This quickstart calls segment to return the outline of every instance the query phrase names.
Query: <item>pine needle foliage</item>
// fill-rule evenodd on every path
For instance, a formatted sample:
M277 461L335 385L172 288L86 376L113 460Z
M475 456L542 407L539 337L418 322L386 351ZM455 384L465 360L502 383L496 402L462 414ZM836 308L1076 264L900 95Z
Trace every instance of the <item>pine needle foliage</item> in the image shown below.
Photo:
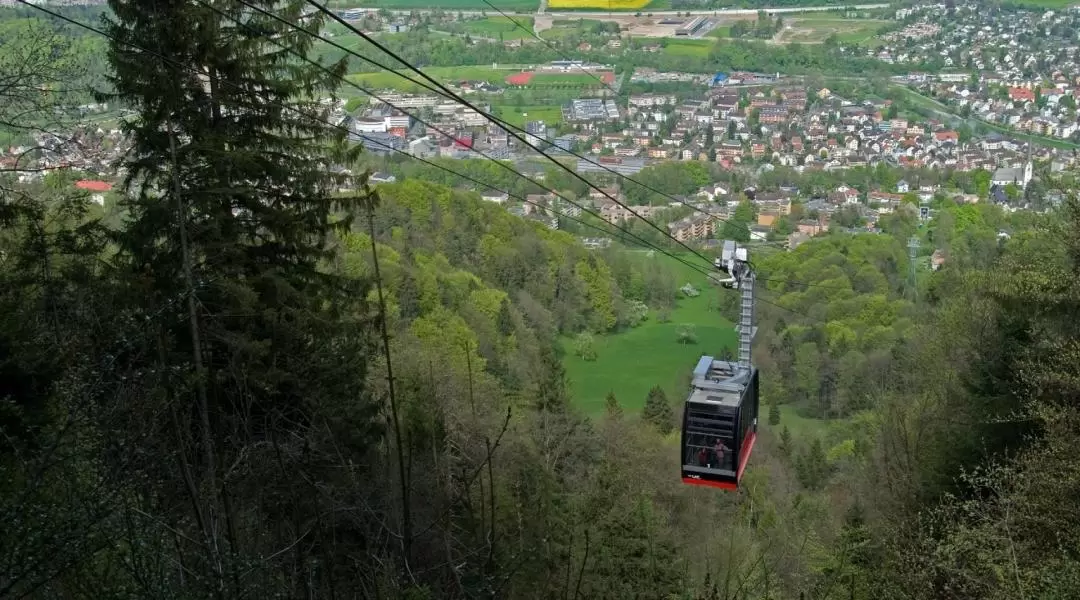
M666 435L672 431L674 426L674 414L669 402L663 389L659 386L654 386L649 392L643 410L642 417L646 422L650 423L662 433Z
M114 94L138 115L126 128L133 146L123 162L126 222L113 237L118 278L137 311L160 310L166 315L146 333L153 344L129 365L140 370L140 399L123 406L129 432L139 432L143 459L140 466L156 484L148 505L166 510L159 522L175 523L190 544L178 544L178 560L201 577L189 580L189 591L229 598L260 589L297 597L331 585L339 557L328 551L327 539L344 531L330 528L318 515L331 500L314 484L342 473L326 469L329 462L360 462L379 432L374 422L376 406L365 386L374 311L365 303L370 283L337 275L336 259L355 212L372 208L376 198L347 174L357 151L348 149L342 131L326 122L344 62L335 63L325 72L301 60L311 53L311 37L232 1L112 0L105 30L114 38L109 48ZM255 5L311 30L320 28L319 19L303 14L304 2L255 1ZM291 522L268 536L259 523Z

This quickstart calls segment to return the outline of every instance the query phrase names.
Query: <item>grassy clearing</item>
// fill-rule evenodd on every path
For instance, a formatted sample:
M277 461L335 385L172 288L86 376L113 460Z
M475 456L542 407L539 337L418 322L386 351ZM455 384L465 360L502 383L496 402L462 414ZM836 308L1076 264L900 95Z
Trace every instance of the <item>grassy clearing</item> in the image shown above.
M690 374L701 355L717 353L724 347L735 349L735 334L731 324L724 320L714 308L717 291L706 283L703 276L664 256L647 257L643 252L642 260L666 260L678 274L677 285L691 282L702 291L697 298L683 298L672 312L670 323L658 323L654 311L646 322L637 328L613 335L596 337L598 358L589 363L573 355L573 339L564 340L566 355L564 362L571 385L571 390L575 403L589 415L603 413L606 394L613 391L625 410L635 412L641 409L650 388L656 385L663 386L674 407L686 394ZM684 345L677 342L677 331L684 322L694 324L697 337L697 344Z
M785 28L780 37L780 41L787 43L820 43L835 34L841 41L860 44L867 43L876 37L878 31L891 22L887 20L873 19L847 19L832 17L795 17L784 19Z
M824 440L829 430L830 422L820 419L806 417L799 415L797 410L794 406L785 404L780 406L781 418L779 426L771 426L767 425L769 406L763 403L760 407L759 426L768 427L774 431L777 436L784 427L788 428L794 440L801 441L807 441L817 438Z
M533 19L530 17L516 16L508 18L499 16L476 20L472 20L462 23L465 30L471 35L496 39L511 40L523 39L532 37Z
M712 40L693 39L667 38L663 51L666 54L674 56L687 56L699 58L707 57L713 46Z
M491 110L497 117L519 127L524 127L526 121L532 121L541 120L550 125L556 124L561 121L562 115L561 107L548 105L534 106L522 106L494 105ZM522 115L527 113L527 117Z

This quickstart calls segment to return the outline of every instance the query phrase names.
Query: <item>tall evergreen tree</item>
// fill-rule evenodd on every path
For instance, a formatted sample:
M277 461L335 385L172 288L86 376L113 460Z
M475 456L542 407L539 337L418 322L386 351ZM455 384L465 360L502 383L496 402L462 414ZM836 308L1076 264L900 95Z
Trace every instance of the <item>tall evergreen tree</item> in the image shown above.
M649 392L643 409L642 418L656 427L661 433L666 435L672 431L674 420L674 414L669 402L663 389L659 386L654 386Z
M569 407L569 382L557 348L552 344L544 344L540 350L540 362L536 371L535 388L535 402L534 406L537 410L558 413L566 412Z
M323 439L341 434L335 452L364 452L373 428L374 405L364 394L365 367L369 344L367 311L357 300L366 297L366 286L331 275L337 234L348 229L362 196L338 197L336 191L349 182L328 169L354 160L340 131L324 122L326 109L317 98L333 94L337 79L300 61L310 50L312 38L238 4L148 0L110 0L113 16L107 22L115 96L137 112L127 130L133 146L124 161L127 223L115 236L117 271L125 275L133 314L165 313L150 336L154 344L123 357L144 393L138 400L118 401L129 421L115 430L117 449L138 438L142 461L136 469L152 487L141 491L141 511L177 531L177 562L195 575L162 586L230 598L259 588L291 596L329 585L339 559L324 542L333 534L319 515L328 508L313 482L325 478L319 468ZM255 4L297 23L304 3L255 0ZM305 28L319 28L317 17L303 16ZM291 526L260 528L257 523L291 522ZM344 61L330 66L332 75L345 73ZM306 529L312 543L295 544ZM277 561L256 558L281 552Z
M605 409L608 416L612 418L619 418L622 416L623 412L622 408L617 399L613 391L609 391L605 399Z
M781 421L781 414L778 403L774 399L769 402L768 424L771 426L779 425Z

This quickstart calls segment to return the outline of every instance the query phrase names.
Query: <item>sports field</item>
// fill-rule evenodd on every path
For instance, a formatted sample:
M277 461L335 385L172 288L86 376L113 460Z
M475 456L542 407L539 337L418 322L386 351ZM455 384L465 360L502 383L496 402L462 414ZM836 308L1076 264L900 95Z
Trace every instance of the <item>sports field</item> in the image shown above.
M519 127L524 127L526 122L540 120L549 125L559 124L562 118L562 111L560 106L545 105L537 106L533 105L527 106L493 105L492 112L499 118Z
M511 65L504 67L496 68L476 66L446 67L431 67L423 68L424 72L441 82L448 83L465 80L473 80L486 81L498 84L504 80L508 73L518 72L518 67ZM410 82L392 72L379 71L381 72L355 73L346 76L351 80L370 89L392 89L408 92L425 91L419 85ZM415 79L420 79L417 75L409 73Z
M714 44L713 40L705 39L695 39L667 38L663 50L664 54L675 56L688 56L698 58L703 58L707 57Z
M523 71L507 76L505 80L508 85L526 87L581 87L600 86L600 80L608 85L614 84L615 78L614 74L610 72L559 72Z
M606 394L613 391L624 409L635 412L640 410L650 389L655 385L662 386L673 404L684 398L689 374L702 354L717 353L724 347L735 350L735 334L731 325L713 308L720 290L707 284L702 275L661 254L649 258L642 252L642 260L657 260L669 262L677 274L676 285L691 283L701 291L700 297L680 299L668 323L658 323L655 311L651 311L648 321L634 329L613 335L596 337L597 360L588 362L573 354L573 338L564 339L565 356L564 363L570 382L573 402L586 413L592 415L603 413ZM685 323L693 324L697 339L697 344L680 344L677 340L678 329Z

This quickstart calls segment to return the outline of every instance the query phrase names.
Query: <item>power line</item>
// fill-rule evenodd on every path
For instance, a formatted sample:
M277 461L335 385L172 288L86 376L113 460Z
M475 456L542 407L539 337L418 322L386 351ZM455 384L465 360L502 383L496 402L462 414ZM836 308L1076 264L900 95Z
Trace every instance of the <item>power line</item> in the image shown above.
M518 140L554 163L574 177L584 183L647 224L711 265L712 261L676 238L659 226L645 218L570 168L564 165L513 130L524 132L528 137L528 132L482 110L404 59L324 6L313 0L306 0L310 5L364 39L381 51L398 61L441 90L442 95L463 105L495 124L503 127ZM387 70L414 83L421 84L412 78L378 63L352 50L336 45L350 54ZM324 41L329 41L316 34L249 4L244 0L237 1L256 10L272 16L294 28ZM573 152L569 153L575 156L621 177L634 181L602 165ZM674 197L635 181L646 189L676 201Z
M431 83L425 83L369 57L365 57L354 50L340 45L317 34L282 19L260 8L252 6L243 0L236 0L253 9L278 19L292 27L310 35L374 66L394 74L420 87L461 104L473 110L495 124L500 125L510 133L515 130L529 136L527 131L500 118L481 110L445 86L349 23L341 17L313 0L306 1L383 52L409 68ZM681 202L678 198L641 182L571 150L564 151L579 159L619 178L630 182L648 191L674 202ZM705 209L698 208L699 211L719 221L748 229L748 225L733 222ZM514 134L515 138L547 158L551 157L519 135ZM782 249L787 249L781 244L766 242ZM583 179L568 168L563 167L578 178ZM611 200L622 206L626 207L610 196ZM641 217L632 211L635 216Z
M538 207L544 208L543 205L515 195L507 191L431 161L407 153L391 147L391 150L477 184L502 193ZM677 256L618 226L610 224L614 227L636 239L642 247L654 250L685 265L698 273L711 277L716 273L688 262ZM19 2L71 24L88 30L114 42L118 41L114 36L94 27L66 17L41 6L31 4L25 0L18 0ZM346 134L350 133L347 128L308 114L297 108L277 103L270 103L283 108L287 108L315 121L339 130ZM130 42L121 42L122 44L158 57L191 72L198 73L192 69L159 53ZM583 225L609 235L613 233L598 226L567 215L560 215ZM551 190L541 185L540 187L553 193L586 212L603 220L599 216ZM198 0L195 0L239 25L247 27L247 25ZM766 303L809 319L807 315L769 301L761 299ZM319 68L326 69L323 65L313 61L302 55L298 55ZM237 89L242 88L226 80L221 82ZM800 283L788 280L769 280L765 281L782 281L798 284ZM487 159L500 164L504 164L485 155ZM378 99L376 95L360 89Z
M339 76L320 63L272 39L267 38L272 43L331 76L359 90L369 96L405 114L450 139L455 139L451 135L418 116L392 103L351 80ZM603 221L603 217L530 177L525 176L506 164L473 147L468 147L471 151L524 179L564 201ZM302 31L319 39L324 39L291 23L279 16L252 5L244 0L236 0L241 4L278 21L289 27ZM200 0L195 1L242 27L250 27L215 7ZM630 231L613 223L615 228L657 250L664 251ZM712 266L712 261L660 229L665 235L689 250ZM669 256L688 266L694 266L680 257L664 252ZM642 219L655 228L659 228L648 220ZM591 185L591 187L607 195L598 187ZM628 209L629 208L615 200L616 204ZM547 157L557 164L562 165L550 157Z
M395 148L390 148L396 152L489 188L538 207L545 208L542 204L533 202L464 174L419 157L414 156ZM114 36L94 27L66 17L41 6L31 4L25 0L18 0L22 3L63 21L90 31L114 42L119 42ZM712 273L679 257L612 223L612 226L638 240L642 247L649 248L680 262L695 271L708 275ZM126 41L119 43L152 55L195 74L197 71L150 49ZM308 118L339 130L347 134L351 133L347 128L306 113L297 108L277 103L270 103L278 107L290 109ZM590 214L603 220L600 216L530 179L526 179ZM560 215L608 235L615 233L567 215ZM196 1L244 28L249 26L205 3ZM324 66L301 55L293 52L314 66L327 70ZM241 87L223 79L223 84L239 89ZM487 159L501 165L504 164L481 153ZM281 48L289 49L275 41L270 40ZM381 99L366 90L359 88L377 99Z
M681 246L711 266L713 261L688 245L674 237L668 232L640 215L597 186L515 134L518 139L535 149L552 162L570 173L591 188L599 192L610 200ZM287 47L277 44L302 60L322 70L329 75L398 110L448 138L453 139L449 134L412 113L395 105L360 85L344 77L340 77L319 63ZM503 168L553 194L557 197L581 209L591 215L603 219L599 215L585 208L561 194L520 173L507 165L474 148L469 149ZM261 8L250 4L244 0L235 0L240 3L289 27L332 44L341 49L354 54L354 52L292 23L285 19ZM245 25L216 8L199 0L195 1L240 25ZM467 103L463 103L469 108L491 120L496 118ZM640 237L625 229L618 228L626 233L640 240ZM687 263L679 257L680 262ZM273 44L277 41L270 39Z

